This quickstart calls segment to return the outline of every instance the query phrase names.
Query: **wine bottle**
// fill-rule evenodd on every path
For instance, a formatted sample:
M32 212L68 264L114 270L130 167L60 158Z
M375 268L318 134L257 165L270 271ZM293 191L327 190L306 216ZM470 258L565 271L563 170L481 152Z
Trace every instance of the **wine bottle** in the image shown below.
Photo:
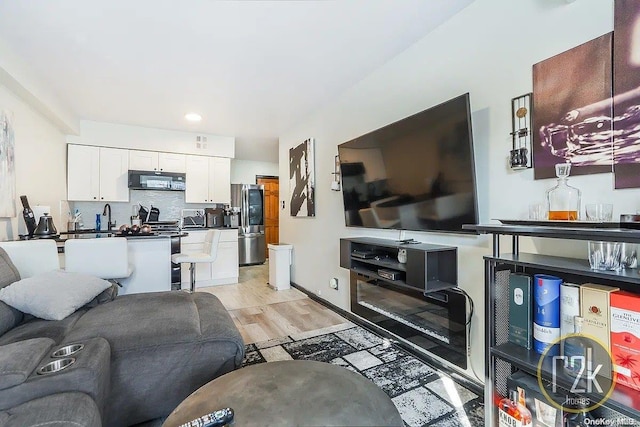
M21 202L23 206L23 216L29 237L32 237L36 228L36 222L34 214L30 206L26 195L20 196Z

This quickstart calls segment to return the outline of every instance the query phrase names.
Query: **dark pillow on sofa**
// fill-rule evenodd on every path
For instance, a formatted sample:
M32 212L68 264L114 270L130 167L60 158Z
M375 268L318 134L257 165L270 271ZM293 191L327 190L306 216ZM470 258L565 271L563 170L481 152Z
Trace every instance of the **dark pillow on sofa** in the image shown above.
M0 288L5 287L15 282L20 280L20 274L4 249L0 247ZM23 313L20 311L0 301L0 336L20 323L23 319Z
M118 294L118 286L116 283L112 283L111 287L108 288L103 291L97 296L82 308L93 308L101 304L109 302L114 300Z

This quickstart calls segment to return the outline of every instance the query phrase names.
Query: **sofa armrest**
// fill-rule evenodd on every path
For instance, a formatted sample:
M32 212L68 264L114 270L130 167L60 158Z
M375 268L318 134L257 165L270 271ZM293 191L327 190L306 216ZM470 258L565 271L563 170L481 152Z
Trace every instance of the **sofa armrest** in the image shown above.
M6 345L0 346L0 390L7 389L16 386L25 382L29 376L36 368L54 344L53 340L49 338L35 338Z
M54 346L46 351L43 357L36 361L36 365L25 381L12 387L0 390L0 410L5 410L16 406L34 399L63 392L71 392L75 391L87 394L95 401L102 414L110 388L110 360L111 354L108 342L102 338L91 338L80 342L85 345L82 350L67 357L75 359L74 363L58 372L43 375L38 373L38 368L57 359L52 357L53 351L73 342L68 342Z

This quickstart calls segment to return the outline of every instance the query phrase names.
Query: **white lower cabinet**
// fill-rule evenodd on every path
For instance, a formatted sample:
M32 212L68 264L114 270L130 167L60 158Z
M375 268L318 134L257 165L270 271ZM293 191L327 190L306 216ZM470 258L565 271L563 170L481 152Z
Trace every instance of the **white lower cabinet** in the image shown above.
M196 287L202 287L227 284L233 284L238 282L239 271L238 250L238 234L236 229L223 229L218 248L216 260L212 263L196 263ZM208 230L203 229L201 230L187 230L188 236L181 238L181 253L196 253L201 252L205 237ZM181 279L182 289L190 289L190 272L188 263L183 263L181 270Z

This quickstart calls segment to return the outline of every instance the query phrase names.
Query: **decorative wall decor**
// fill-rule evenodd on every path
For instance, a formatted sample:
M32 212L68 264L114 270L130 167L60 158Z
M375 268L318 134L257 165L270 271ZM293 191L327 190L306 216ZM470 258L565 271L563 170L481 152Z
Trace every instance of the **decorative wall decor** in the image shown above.
M640 187L640 114L640 40L638 36L638 29L640 25L640 2L636 0L617 0L615 4L614 19L613 92L614 96L613 111L615 188L635 188Z
M3 110L0 113L0 217L16 217L16 211L15 155L15 143L14 132L12 122L12 115L9 111Z
M291 194L290 207L291 216L300 217L311 217L315 216L315 178L314 155L314 138L309 138L299 145L290 149L289 155L290 183L290 192Z
M510 152L510 166L513 170L532 168L531 136L532 132L531 115L532 94L529 93L512 99L512 130L511 134L512 138L512 149Z
M538 179L555 177L554 164L570 162L572 166L572 175L612 172L613 156L611 96L612 96L612 33L608 33L574 48L533 65L533 92L534 96L533 119L533 132L534 178Z

